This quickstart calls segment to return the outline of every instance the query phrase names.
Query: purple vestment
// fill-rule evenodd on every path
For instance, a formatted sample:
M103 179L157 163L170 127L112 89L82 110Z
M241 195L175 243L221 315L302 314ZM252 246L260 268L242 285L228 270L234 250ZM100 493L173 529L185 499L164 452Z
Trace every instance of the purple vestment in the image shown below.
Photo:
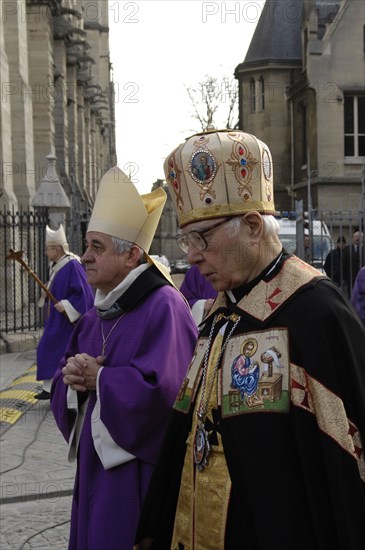
M185 276L180 288L181 293L182 293L188 301L191 308L195 304L197 300L203 299L205 300L210 298L215 299L218 293L214 289L210 283L200 272L197 266L195 264L190 267Z
M351 301L364 325L365 325L365 265L359 271L356 277L352 291L351 297Z
M63 356L69 339L75 325L69 321L67 317L56 310L53 303L47 298L45 304L46 317L43 335L39 342L37 349L37 380L42 380L51 379L56 371ZM84 268L78 260L70 259L60 270L56 272L49 289L53 296L59 301L65 300L81 315L83 314L93 306L94 298L93 292L87 281Z
M209 282L200 272L196 265L192 265L187 272L180 288L181 293L184 295L190 305L193 317L197 325L201 323L205 316L209 308L209 304L207 304L207 300L216 298L217 293Z
M164 434L169 413L192 356L197 336L197 331L189 310L181 295L171 286L166 285L153 290L121 318L101 319L94 307L80 320L71 337L66 356L84 352L94 357L100 356L102 347L101 324L106 338L109 333L105 355L104 367L99 371L98 390L83 394L78 391L79 406L82 399L89 396L77 454L77 469L74 492L69 550L131 550L143 500ZM97 441L93 435L96 404L99 408L96 419L103 424L117 447L136 457L127 462L105 469L96 448ZM67 393L73 392L64 383L60 368L54 378L52 390L51 405L58 427L68 442L75 418L67 407Z

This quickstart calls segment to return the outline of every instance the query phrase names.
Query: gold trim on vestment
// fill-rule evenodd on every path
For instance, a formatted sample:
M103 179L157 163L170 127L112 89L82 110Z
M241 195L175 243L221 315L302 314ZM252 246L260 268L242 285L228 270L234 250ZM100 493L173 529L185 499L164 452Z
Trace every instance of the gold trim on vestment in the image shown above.
M318 381L312 377L302 368L292 363L290 367L291 383L291 400L293 404L306 410L315 416L319 429L331 438L355 459L359 470L361 479L365 482L365 470L364 451L361 441L359 431L355 424L348 418L341 398L332 392Z
M275 311L289 299L297 290L317 277L328 278L320 272L294 255L285 260L285 265L274 278L268 281L262 280L246 295L238 302L237 307L260 321L264 321ZM219 307L227 307L227 298L224 292L220 292L209 313L210 318Z
M184 550L220 550L224 549L225 531L231 487L231 482L227 467L220 434L217 433L218 445L212 445L207 464L203 470L199 471L195 469L194 460L194 441L197 424L197 412L201 399L201 387L196 400L191 431L187 440L187 447L181 481L171 548L179 548L179 543L184 545ZM214 371L215 360L219 354L222 343L222 328L213 343L209 359L206 383L206 388L209 388ZM210 412L212 408L217 408L217 377L216 377L209 401L207 418L213 421Z

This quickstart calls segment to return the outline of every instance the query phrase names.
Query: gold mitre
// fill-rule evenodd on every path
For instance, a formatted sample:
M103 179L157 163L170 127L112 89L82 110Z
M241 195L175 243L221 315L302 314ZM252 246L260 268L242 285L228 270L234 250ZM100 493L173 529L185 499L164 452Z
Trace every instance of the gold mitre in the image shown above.
M271 153L267 145L252 135L239 130L215 130L193 135L175 149L165 160L164 167L166 179L180 226L204 219L238 215L253 210L266 214L273 214L275 210L273 194L273 174Z
M148 194L140 195L128 176L116 166L106 172L101 180L87 231L101 232L136 244L147 253L150 247L160 219L167 196L163 189L159 188Z
M65 253L69 255L69 245L67 241L63 225L61 224L57 230L52 230L47 224L46 229L46 246L53 245L57 245L62 246Z

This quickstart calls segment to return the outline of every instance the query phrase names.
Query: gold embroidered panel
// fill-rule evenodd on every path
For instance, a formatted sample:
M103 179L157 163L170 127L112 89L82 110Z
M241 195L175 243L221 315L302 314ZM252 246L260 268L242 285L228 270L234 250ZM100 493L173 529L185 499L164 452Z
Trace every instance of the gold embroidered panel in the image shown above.
M270 315L287 301L297 290L317 277L328 278L320 272L305 262L294 256L287 259L281 271L271 280L267 282L263 280L258 283L251 291L248 295L244 296L237 306L238 307L253 317L261 321L265 321ZM227 300L225 295L222 291L218 296L209 315L210 317L219 307L227 307Z
M348 419L342 400L335 394L329 390L318 381L312 377L301 367L291 364L291 397L293 404L306 410L315 416L318 424L318 428L330 437L356 460L359 470L361 478L365 481L365 471L364 450L362 446L359 431L354 423Z
M175 402L173 408L181 412L188 413L191 404L194 400L197 389L199 385L202 372L201 368L208 342L208 338L199 338L195 348L193 356L182 384L179 391Z
M272 412L287 413L289 409L289 364L288 330L284 328L279 328L255 332L243 333L232 336L224 353L221 372L221 396L222 416L226 417L255 412Z
M284 268L271 280L267 282L262 280L252 291L239 302L238 307L259 320L264 321L279 307L283 304L300 288L318 276L325 278L320 272L305 262L294 256L286 260Z

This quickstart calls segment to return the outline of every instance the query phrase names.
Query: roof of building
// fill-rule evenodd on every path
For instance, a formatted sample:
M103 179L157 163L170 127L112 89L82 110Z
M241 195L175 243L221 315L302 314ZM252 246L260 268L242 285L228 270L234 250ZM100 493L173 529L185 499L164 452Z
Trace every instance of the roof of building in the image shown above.
M244 64L260 62L283 62L291 60L299 61L302 57L301 52L301 33L303 0L299 0L295 2L287 0L267 0L264 7L246 55Z
M236 69L252 65L274 63L300 63L302 59L302 36L301 38L304 0L270 0L266 0L265 4L243 63L239 65ZM338 11L341 0L315 0L318 19L318 39L322 38L327 24L332 22Z

